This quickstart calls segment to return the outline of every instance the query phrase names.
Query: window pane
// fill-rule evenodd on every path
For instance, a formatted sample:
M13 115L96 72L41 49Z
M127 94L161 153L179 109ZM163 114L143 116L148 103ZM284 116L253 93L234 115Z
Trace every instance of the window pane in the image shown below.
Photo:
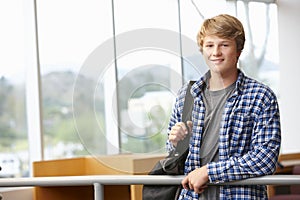
M208 69L203 59L198 47L197 40L197 34L204 19L219 14L219 11L226 10L226 4L225 0L204 0L200 1L180 1L181 9L181 15L182 38L182 45L183 49L182 52L184 60L183 65L183 71L185 80L198 80ZM202 6L205 4L205 7Z
M41 70L42 79L43 115L45 159L65 157L71 157L89 154L101 154L106 152L105 125L103 91L103 86L97 86L97 82L101 73L101 60L97 61L91 61L91 58L106 40L112 37L111 4L107 1L89 0L91 1L79 0L54 0L52 1L38 1L38 20Z
M173 101L176 93L182 82L181 71L180 48L178 13L178 5L176 0L149 0L145 1L135 0L115 0L115 7L116 47L117 60L119 117L120 116L119 124L121 137L121 152L128 152L142 153L147 152L165 152L165 144L167 136L166 131Z
M26 52L24 48L25 42L24 15L23 4L22 0L16 1L0 1L0 24L1 28L0 47L0 53L1 55L0 64L0 134L1 139L0 143L0 165L2 169L0 172L0 177L5 177L28 176L29 170L28 142L27 137L26 115L25 98L25 54Z
M245 49L242 54L240 64L240 66L248 75L253 77L262 81L271 87L279 97L279 60L278 39L277 4L269 4L253 2L246 2L238 1L237 7L238 15L244 25L246 34L246 40Z

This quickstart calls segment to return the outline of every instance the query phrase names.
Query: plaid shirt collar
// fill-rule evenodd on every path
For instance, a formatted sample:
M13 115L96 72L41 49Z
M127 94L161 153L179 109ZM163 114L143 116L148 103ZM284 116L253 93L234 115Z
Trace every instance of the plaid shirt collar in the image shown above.
M191 93L194 98L201 96L200 93L204 91L204 90L207 85L207 81L211 76L211 74L209 70L208 72L206 72L204 76L202 76L199 80L195 82L191 88ZM245 76L243 72L239 69L238 70L238 77L236 83L236 93L235 91L234 95L236 94L237 95L242 93L242 89L244 84L244 76Z

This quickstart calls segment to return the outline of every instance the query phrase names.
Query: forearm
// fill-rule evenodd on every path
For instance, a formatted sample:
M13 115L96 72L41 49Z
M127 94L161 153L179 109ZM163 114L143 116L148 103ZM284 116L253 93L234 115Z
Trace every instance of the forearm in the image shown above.
M256 149L256 151L250 152L245 155L241 157L237 156L230 157L229 160L210 163L207 164L209 178L210 182L216 182L214 183L222 182L226 182L245 179L248 178L262 176L270 174L273 174L276 169L276 166L278 157L278 153L279 149L275 148L276 149Z

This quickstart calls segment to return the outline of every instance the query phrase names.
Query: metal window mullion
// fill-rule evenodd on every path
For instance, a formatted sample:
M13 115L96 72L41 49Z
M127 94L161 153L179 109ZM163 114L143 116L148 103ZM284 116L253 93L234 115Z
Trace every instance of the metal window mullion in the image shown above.
M112 11L113 39L113 52L114 60L113 67L111 67L107 70L108 76L108 78L105 78L104 87L105 95L104 93L105 104L104 102L105 112L105 121L106 127L105 125L106 137L106 153L109 154L116 154L120 153L120 130L119 126L120 114L118 107L118 94L117 83L118 79L117 75L117 71L116 46L115 36L114 7L114 2L113 0L111 1L112 5Z
M28 137L29 149L29 155L30 167L34 161L38 161L43 160L44 156L43 149L43 134L42 111L42 96L41 91L40 68L39 48L38 39L37 9L36 0L28 1L29 2L24 3L24 9L26 13L25 21L27 30L24 32L26 33L25 37L26 61L25 60L26 66L26 112ZM30 169L30 173L32 173L32 169Z
M181 22L181 9L180 0L177 0L178 8L178 21L179 27L178 25L179 33L179 46L180 50L179 48L180 54L181 70L182 84L184 84L184 62L183 57L182 42L182 37Z

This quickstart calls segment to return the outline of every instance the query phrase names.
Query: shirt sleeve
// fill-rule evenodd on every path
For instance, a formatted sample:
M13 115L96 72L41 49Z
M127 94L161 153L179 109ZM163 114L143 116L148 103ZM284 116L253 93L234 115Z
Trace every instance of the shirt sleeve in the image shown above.
M169 123L167 133L169 137L169 132L170 132L172 127L178 122L181 120L180 117L180 113L178 113L179 107L178 98L176 98L176 101L173 107L172 112ZM175 149L174 145L168 140L170 139L167 139L166 146L167 152L169 152Z
M214 183L226 182L260 176L272 174L276 170L276 166L280 148L281 140L280 120L278 104L275 96L259 113L254 123L249 150L241 154L232 155L228 156L228 159L221 160L217 162L208 163L207 165L209 177L210 182ZM244 141L238 141L243 143Z
M185 94L187 87L186 83L178 92L172 111L168 127L167 133L169 136L169 133L174 125L178 122L181 122L182 120L182 114ZM166 144L166 148L168 153L169 152L175 149L175 148L171 142L167 139Z

